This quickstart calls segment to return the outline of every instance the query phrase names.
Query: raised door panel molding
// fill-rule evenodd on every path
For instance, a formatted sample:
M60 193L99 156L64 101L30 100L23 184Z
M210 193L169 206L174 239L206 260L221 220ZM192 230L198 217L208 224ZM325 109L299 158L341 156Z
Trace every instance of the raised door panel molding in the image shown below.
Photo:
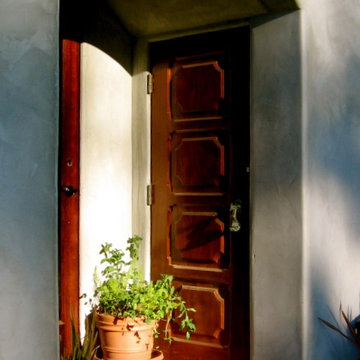
M174 121L208 120L220 118L222 115L221 103L224 98L224 71L219 65L218 61L207 61L203 62L196 62L185 64L175 65L171 83L171 103L172 117Z
M226 322L225 305L228 296L226 290L221 290L217 287L202 285L181 284L179 287L179 293L186 302L187 307L192 307L196 309L196 312L190 314L196 325L196 332L191 335L191 341L207 344L207 346L221 347L228 345L228 334L226 330ZM174 338L182 339L183 336L176 326L173 328Z
M218 136L205 136L193 137L180 135L178 139L175 139L171 162L172 170L173 188L174 194L198 195L215 193L217 194L222 192L224 173L225 175L225 149Z
M172 221L170 243L170 254L171 264L176 265L180 265L184 268L189 267L200 267L221 268L226 266L224 262L225 246L225 224L219 217L219 209L193 209L177 206L172 213L173 220Z

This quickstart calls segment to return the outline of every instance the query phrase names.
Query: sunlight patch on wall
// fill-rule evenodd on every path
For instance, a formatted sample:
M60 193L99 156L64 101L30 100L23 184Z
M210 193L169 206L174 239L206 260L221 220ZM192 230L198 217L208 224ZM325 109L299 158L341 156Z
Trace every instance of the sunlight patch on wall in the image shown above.
M93 277L94 267L99 264L99 251L103 242L111 242L117 247L125 248L127 238L131 236L132 226L131 216L132 212L132 172L131 127L131 77L123 67L106 54L91 45L84 43L81 48L81 130L80 151L81 155L80 172L81 181L80 194L80 294L85 293L91 297L93 292ZM82 319L86 311L83 306L81 310Z

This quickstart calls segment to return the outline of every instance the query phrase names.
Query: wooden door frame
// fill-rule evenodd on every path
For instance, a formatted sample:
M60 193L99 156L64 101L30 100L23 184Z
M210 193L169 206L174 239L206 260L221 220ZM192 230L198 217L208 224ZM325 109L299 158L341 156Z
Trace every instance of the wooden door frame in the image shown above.
M79 190L72 195L66 192L66 187L71 186L75 189L79 189L80 181L79 163L80 159L80 43L70 40L64 39L61 43L61 98L59 136L60 147L59 154L59 277L59 285L60 307L59 316L60 320L61 352L68 355L71 348L71 334L70 317L73 317L75 325L79 328Z

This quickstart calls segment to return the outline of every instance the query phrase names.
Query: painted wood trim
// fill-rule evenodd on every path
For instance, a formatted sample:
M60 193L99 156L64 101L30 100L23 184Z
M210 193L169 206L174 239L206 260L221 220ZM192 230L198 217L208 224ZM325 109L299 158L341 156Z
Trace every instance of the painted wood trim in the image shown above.
M64 187L71 185L74 189L79 189L80 183L79 165L80 157L80 43L65 38L62 42L61 61L61 98L60 143L59 174L59 220L60 226L59 245L60 301L60 319L63 324L60 326L61 344L61 351L68 355L71 348L71 337L70 314L72 313L76 326L79 327L79 191L70 196L64 192Z

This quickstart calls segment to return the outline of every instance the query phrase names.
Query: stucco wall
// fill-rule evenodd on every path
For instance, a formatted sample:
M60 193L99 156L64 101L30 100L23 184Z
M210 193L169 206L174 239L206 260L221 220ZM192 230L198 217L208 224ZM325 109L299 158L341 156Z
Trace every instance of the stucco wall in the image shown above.
M0 339L0 359L56 359L58 351L57 243L57 159L58 137L58 8L56 0L40 0L24 1L1 0L0 5L0 203L0 312L1 316Z
M132 97L132 133L133 165L133 191L132 195L133 207L132 219L133 229L133 233L138 235L143 238L140 255L143 266L145 278L150 280L150 206L147 205L147 196L146 187L151 183L150 172L150 160L151 156L150 137L151 130L150 113L150 109L151 95L147 94L148 56L148 42L144 39L139 39L136 44L134 54L132 86L133 90Z
M360 169L360 46L359 29L360 9L358 1L316 0L303 0L303 9L302 13L304 50L304 112L303 116L304 132L304 247L306 254L305 279L306 291L304 339L306 347L305 359L353 359L357 358L351 351L351 347L342 338L319 323L318 316L331 321L340 319L338 310L341 303L346 313L355 316L359 315L360 271L360 183L359 179Z
M360 126L359 115L360 41L358 35L360 11L357 1L340 2L336 0L302 0L300 12L255 21L253 30L252 85L253 96L252 119L252 317L253 359L291 359L302 358L307 360L356 358L356 353L349 343L320 323L318 317L340 324L344 330L345 326L339 314L339 305L352 318L359 316L360 250L360 201Z
M118 248L126 249L126 241L132 234L132 143L131 136L132 82L131 75L115 60L94 46L85 43L81 44L81 100L80 183L80 294L86 293L91 298L94 288L93 274L95 266L100 266L99 250L104 242L112 243ZM82 306L81 310L82 320L87 309Z
M251 273L252 359L261 360L275 360L301 359L302 353L302 212L301 185L301 108L300 11L278 17L267 17L254 21L252 32L251 81L252 94L251 137Z

